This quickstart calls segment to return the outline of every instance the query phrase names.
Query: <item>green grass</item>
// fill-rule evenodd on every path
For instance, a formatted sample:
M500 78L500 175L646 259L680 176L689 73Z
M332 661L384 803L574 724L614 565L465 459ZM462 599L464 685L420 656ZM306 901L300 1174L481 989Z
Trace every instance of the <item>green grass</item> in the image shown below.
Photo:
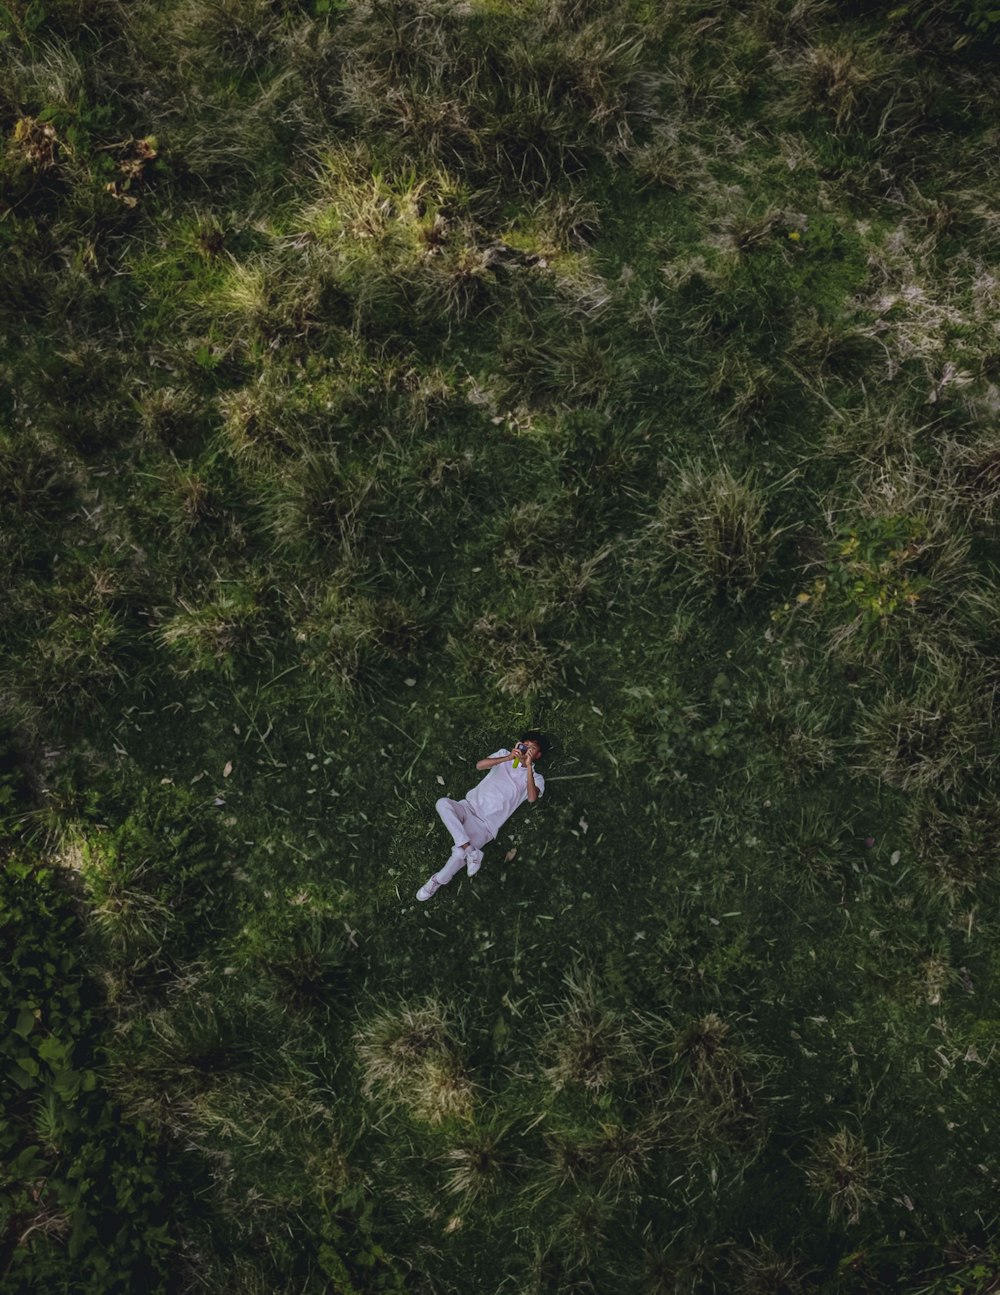
M997 352L995 22L978 6L706 5L432 2L18 0L0 11L0 845L3 931L21 931L0 1063L15 1087L0 1135L0 1285L13 1291L322 1292L907 1292L983 1291L996 1281L996 849ZM544 798L508 822L474 881L462 873L425 905L413 896L449 847L433 804L478 782L475 762L529 726L551 735Z

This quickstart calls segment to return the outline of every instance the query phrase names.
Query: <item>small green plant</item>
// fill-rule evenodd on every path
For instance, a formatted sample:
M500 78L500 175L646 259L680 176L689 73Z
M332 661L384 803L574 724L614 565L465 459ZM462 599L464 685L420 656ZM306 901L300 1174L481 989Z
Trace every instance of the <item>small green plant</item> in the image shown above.
M890 516L860 519L840 525L826 578L814 582L812 598L822 600L825 594L829 602L861 614L864 629L870 630L896 613L904 614L918 603L930 581L920 573L918 561L925 548L929 533L927 523L919 517Z
M177 1245L170 1221L184 1217L185 1207L154 1137L143 1123L129 1122L109 1099L102 1075L105 1045L96 989L85 974L83 932L58 868L44 867L22 852L0 868L0 943L6 952L0 968L0 1061L5 1083L4 1121L0 1125L0 1228L0 1279L5 1289L20 1295L44 1288L70 1291L127 1289L138 1284L156 1293L166 1290L166 1271Z

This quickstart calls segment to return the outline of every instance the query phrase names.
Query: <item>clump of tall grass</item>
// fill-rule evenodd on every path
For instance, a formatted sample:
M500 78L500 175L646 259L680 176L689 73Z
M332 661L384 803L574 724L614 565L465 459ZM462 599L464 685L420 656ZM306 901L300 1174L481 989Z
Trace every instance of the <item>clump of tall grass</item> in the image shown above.
M474 473L475 455L472 449L460 450L451 448L442 442L425 440L418 444L397 469L396 481L400 491L414 496L421 505L429 496L446 494L454 500L461 496L463 484L469 482Z
M797 816L784 821L776 833L771 850L793 884L811 888L818 882L842 879L848 867L853 844L842 815L815 802L806 802L801 807Z
M176 670L181 676L218 669L230 677L244 656L259 656L261 647L273 641L266 624L266 610L256 579L249 581L232 580L214 596L197 603L182 597L176 598L179 608L161 618L154 631L157 641L167 650Z
M673 1048L674 1057L697 1099L696 1106L687 1108L687 1116L693 1116L698 1139L753 1119L754 1107L751 1087L744 1076L738 1052L727 1040L730 1025L715 1013L709 1013L679 1032L675 1038Z
M184 442L195 429L202 410L202 404L190 387L184 386L165 385L144 387L133 399L143 437L146 441L173 448Z
M573 970L563 978L568 991L561 1001L542 1010L546 1023L539 1045L540 1056L544 1063L542 1074L556 1094L565 1088L580 1088L595 1096L616 1082L633 1080L644 1072L644 1064L624 1015L606 1001L592 973Z
M179 68L187 74L209 68L225 71L251 72L276 56L279 35L292 19L291 12L273 0L215 0L207 6L195 0L183 0L171 12L171 47Z
M498 193L505 181L538 191L562 175L580 169L593 156L619 157L632 144L634 124L655 113L651 79L642 66L644 35L634 24L623 32L621 15L598 14L583 26L552 30L553 14L540 23L536 16L492 14L488 23L472 24L469 13L444 4L415 6L412 0L359 4L340 27L347 51L341 84L341 109L349 118L393 136L410 153L460 171Z
M631 560L637 572L655 582L665 565L674 567L683 583L702 593L721 593L740 604L764 577L775 555L778 537L785 528L766 525L770 491L759 485L754 468L738 479L726 464L712 471L697 461L673 467L674 482L662 493L652 521L643 528L638 555Z
M127 680L129 655L134 643L123 611L108 605L107 591L98 585L80 597L65 589L61 590L64 601L41 613L42 619L33 647L19 671L19 687L29 699L43 701L50 712L73 722L92 710Z
M580 1286L563 1284L576 1273L594 1260L601 1253L613 1232L615 1224L614 1202L598 1190L590 1189L581 1192L569 1200L547 1232L545 1239L549 1261L556 1260L563 1272L558 1289L569 1291L594 1290L591 1281L584 1276ZM553 1289L550 1285L541 1289Z
M86 475L70 448L53 444L40 430L30 434L0 426L0 506L3 510L4 533L13 542L23 541L24 531L51 522L53 516L64 511L87 482ZM15 524L7 528L8 519Z
M224 393L216 398L221 421L219 435L223 444L238 462L242 461L253 467L268 467L283 451L287 454L289 441L284 404L289 397L290 379L279 374L276 366L267 366L253 383Z
M349 563L339 568L335 576L319 584L304 582L285 592L286 612L301 662L307 671L350 691L368 668L384 662L404 660L427 632L426 615L392 596L378 597L350 579L353 568Z
M888 695L865 712L854 732L856 759L852 767L855 775L875 777L904 791L954 791L977 771L982 772L995 764L994 719L990 695L985 697L976 675L971 676L961 661L947 659L939 663L930 678L922 678L910 696Z
M438 1158L445 1172L444 1184L447 1191L462 1198L462 1207L467 1208L483 1198L494 1198L511 1184L519 1163L510 1143L511 1126L507 1121L493 1117L477 1123L470 1133L461 1137ZM499 1201L492 1209L502 1208Z
M502 569L521 566L535 561L548 550L561 547L572 535L573 519L568 497L563 494L551 498L529 500L504 513L499 525L497 565Z
M899 73L901 60L874 42L848 38L826 42L817 42L787 56L783 71L789 88L786 108L793 113L816 112L826 117L835 131L839 132L864 126L879 127L879 117L893 107L892 92L900 90Z
M8 40L4 47L4 80L0 95L9 114L17 113L23 107L36 113L46 107L72 120L80 105L85 102L88 82L88 69L84 61L83 51L75 48L73 43L51 34L40 47L18 46Z
M221 499L219 491L212 481L210 471L182 463L171 453L170 459L157 464L159 472L146 474L148 480L155 477L157 485L148 487L149 495L141 503L143 511L150 507L150 499L155 499L155 521L151 519L150 526L156 528L156 533L166 532L174 544L196 531L222 519Z
M469 1120L474 1110L477 1086L465 1067L453 1017L438 999L429 998L417 1006L385 1007L355 1032L354 1043L362 1074L362 1092L365 1097L407 1109L416 1120L435 1125L454 1119Z
M995 429L985 428L977 433L971 441L962 441L953 436L944 436L939 441L941 474L950 495L976 526L984 528L992 527L1000 514L1000 438ZM1000 402L994 394L995 405L1000 409Z
M728 1268L733 1295L801 1295L806 1288L802 1285L808 1278L808 1271L799 1259L780 1254L771 1244L760 1238L753 1237L754 1245L733 1249L728 1258Z
M631 1108L626 1116L605 1118L592 1123L582 1123L571 1116L554 1111L547 1119L543 1134L546 1155L534 1162L532 1179L525 1196L536 1206L552 1197L564 1199L576 1192L598 1191L611 1200L618 1200L623 1194L636 1190L664 1143L664 1127L667 1117L658 1111L646 1112Z
M300 551L311 555L324 554L353 544L360 535L359 512L368 494L377 493L378 477L362 474L357 468L345 465L336 449L318 449L304 448L298 457L262 483L259 499L265 525L278 552Z
M759 732L766 737L774 750L784 775L794 784L800 784L831 766L836 760L837 745L828 699L790 694L787 688L769 681L747 696L747 712Z
M251 1023L205 996L188 993L166 1007L152 1011L126 1047L118 1051L113 1061L110 1083L117 1099L133 1118L148 1119L156 1126L183 1135L198 1098L240 1072L254 1059L260 1060L258 1046L246 1027Z
M152 960L161 953L176 919L167 898L163 895L156 865L140 858L114 857L102 866L95 866L95 853L85 843L83 867L91 897L90 916L115 960L128 962Z
M911 805L908 811L905 838L912 842L921 867L919 875L922 884L933 896L942 898L952 907L966 899L989 873L990 862L1000 851L1000 800L993 792L980 792L971 803L946 796L922 797Z
M556 1121L554 1128L551 1121L542 1135L548 1156L536 1166L533 1185L536 1199L541 1200L551 1193L568 1187L577 1188L597 1179L598 1165L593 1142L593 1130L568 1121Z
M607 544L585 559L564 555L549 565L545 574L539 577L542 587L551 594L553 604L565 618L567 628L574 627L585 613L592 619L598 618L604 623L609 608L617 602L610 592L610 577L608 567L598 573L598 569L614 551L613 545Z
M788 350L789 362L815 377L822 384L822 379L846 380L854 376L878 354L877 342L862 330L860 323L825 318L814 305L806 301L797 301L792 308L791 338ZM838 435L852 444L870 449L888 439L887 426L890 416L881 409L869 425L862 426L857 418L838 417L830 442L835 442Z
M345 347L334 360L311 353L301 368L276 361L261 363L256 379L217 396L214 402L220 417L219 445L231 455L239 471L259 490L267 487L272 476L291 471L300 456L306 466L312 460L333 460L339 445L361 441L371 422L383 412L390 417L386 404L395 394L385 372L358 347Z
M594 407L607 400L616 377L615 362L611 348L583 327L567 330L565 317L559 330L537 339L514 332L502 337L498 346L499 369L494 382L495 398L501 408L515 405L529 414L553 408L568 410Z
M298 295L321 300L324 290L342 294L350 304L350 324L353 334L389 326L402 314L413 316L422 328L436 329L441 320L454 324L493 308L500 298L491 249L483 242L478 224L467 215L470 200L467 191L439 166L418 178L409 166L394 172L376 166L369 152L360 144L325 149L311 176L318 194L294 220L299 239L316 241L308 275L294 274L302 282Z
M722 405L721 420L724 427L743 432L760 426L765 419L776 388L775 374L771 366L750 360L738 352L724 351L705 387Z
M853 313L859 332L877 346L884 360L884 374L888 381L905 374L911 386L937 414L952 406L975 405L982 397L983 378L987 376L992 344L991 328L1000 307L1000 278L994 273L987 248L972 239L949 257L946 272L937 266L933 247L928 247L924 215L919 209L908 212L896 227L885 231L868 251L869 276L865 291L854 298ZM982 193L963 194L966 204L982 209Z
M341 1000L346 981L346 965L349 955L349 948L343 922L323 913L306 913L276 940L274 931L258 952L257 965L267 978L274 982L280 999L291 1009L297 1011L328 1011Z
M869 1211L880 1200L884 1167L889 1155L883 1147L869 1148L861 1138L846 1128L842 1127L830 1135L816 1140L811 1149L811 1155L805 1169L805 1177L810 1188L828 1205L829 1219L833 1221L843 1218L850 1225L857 1224L863 1214Z
M570 252L582 250L592 243L601 226L601 215L599 205L570 190L547 193L536 202L530 213L532 225L546 244L556 252Z
M553 609L543 602L529 615L520 614L506 618L490 611L471 620L460 606L456 611L456 622L464 626L460 637L449 632L446 643L447 649L466 674L481 681L487 680L501 693L508 696L522 696L546 691L560 675L564 667L565 642L543 643L536 628L538 622Z

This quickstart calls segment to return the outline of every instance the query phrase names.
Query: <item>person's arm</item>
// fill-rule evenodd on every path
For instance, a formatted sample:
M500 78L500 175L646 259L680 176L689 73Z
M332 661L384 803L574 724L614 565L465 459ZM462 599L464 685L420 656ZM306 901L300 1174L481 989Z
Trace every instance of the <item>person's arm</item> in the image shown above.
M533 772L533 764L527 763L527 799L529 804L534 803L538 798L539 793L534 781Z
M515 752L508 752L507 754L498 756L488 757L477 762L476 769L481 770L489 769L498 764L513 759Z

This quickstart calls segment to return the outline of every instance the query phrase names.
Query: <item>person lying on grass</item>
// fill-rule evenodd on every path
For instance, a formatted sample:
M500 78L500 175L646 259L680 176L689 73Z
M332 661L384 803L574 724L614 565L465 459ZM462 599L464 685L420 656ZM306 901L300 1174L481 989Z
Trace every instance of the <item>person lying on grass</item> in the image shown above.
M482 861L482 846L496 838L501 826L524 801L534 803L544 791L544 777L535 771L535 765L548 749L548 740L536 730L521 733L513 751L503 747L475 765L478 770L491 770L460 802L443 796L434 805L455 843L451 855L440 871L432 875L416 893L417 900L426 901L465 865L470 876L478 871ZM519 767L512 767L516 759Z

